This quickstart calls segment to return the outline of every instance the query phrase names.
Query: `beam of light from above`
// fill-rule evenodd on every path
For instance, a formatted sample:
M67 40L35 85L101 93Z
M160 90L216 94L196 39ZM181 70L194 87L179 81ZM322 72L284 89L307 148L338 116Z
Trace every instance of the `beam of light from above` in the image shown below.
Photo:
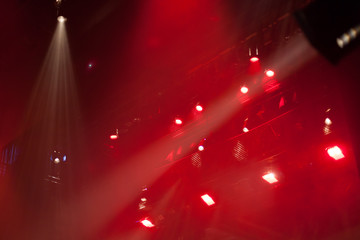
M24 125L25 129L40 125L41 130L38 134L37 139L42 139L44 145L60 145L65 148L69 147L78 126L79 113L80 113L71 57L65 25L59 22L57 26L51 42L37 81L33 90Z
M58 22L36 82L32 91L28 107L23 125L23 129L32 130L28 136L28 141L25 143L23 155L26 157L32 156L31 160L36 159L41 159L46 149L51 149L55 146L59 146L71 155L73 143L78 143L80 126L79 122L80 118L80 114L77 93L72 65L72 61L67 36L65 24ZM38 212L37 217L42 220L49 219L50 211L45 207ZM58 221L63 223L59 213L54 221L54 225ZM53 160L55 164L61 164L60 157ZM30 239L38 237L29 236ZM66 162L66 156L62 159ZM60 201L63 199L59 198L56 200Z
M150 185L172 165L170 164L160 168L158 167L172 150L179 146L189 146L194 142L199 142L206 136L224 124L237 112L241 109L241 104L238 100L238 96L239 89L231 88L220 97L207 107L207 111L195 122L187 123L183 128L183 134L178 136L172 135L167 135L150 145L145 149L129 159L122 165L94 183L88 185L87 188L77 194L63 209L61 215L66 216L72 216L72 229L68 229L72 234L72 239L89 239L102 229L109 220L114 218L120 209L124 209L133 201L138 197L138 191L145 185ZM271 64L276 69L282 69L277 74L277 79L280 81L299 68L309 60L316 56L316 52L310 45L302 35L298 37L291 39L286 46L274 54L274 56L269 58L272 62ZM251 88L254 96L262 93L262 86ZM246 78L244 81L251 81L253 77L258 78L263 74ZM188 153L191 149L187 149L182 152L180 157ZM87 219L94 219L91 221L83 221L83 216L88 216ZM141 177L134 176L133 172L141 173ZM145 169L152 169L152 171L145 171ZM68 219L62 220L66 223ZM304 52L309 53L304 56Z

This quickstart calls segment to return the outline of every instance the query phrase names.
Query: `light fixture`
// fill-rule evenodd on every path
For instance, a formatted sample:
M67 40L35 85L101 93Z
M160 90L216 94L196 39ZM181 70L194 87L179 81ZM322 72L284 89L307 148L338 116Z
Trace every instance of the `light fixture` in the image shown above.
M202 106L198 104L199 105L195 105L197 106L195 107L198 112L199 112L203 111L203 107Z
M248 93L249 89L245 86L242 86L244 87L241 87L240 91L244 94Z
M272 173L268 173L262 176L262 178L266 181L271 184L278 182L278 179L276 178L275 174L271 172Z
M63 23L67 20L64 16L60 16L57 18L58 22Z
M334 159L337 160L343 159L345 157L341 149L337 146L332 146L334 147L330 147L326 149L329 156Z
M183 123L181 119L177 118L175 120L175 124L180 125Z
M270 70L266 70L265 73L267 77L272 77L276 74L275 73L274 71L269 69Z
M207 194L205 194L201 196L202 200L209 206L211 206L215 204L214 200Z
M148 228L156 227L155 226L151 221L147 219L144 219L140 221L143 225L144 226Z

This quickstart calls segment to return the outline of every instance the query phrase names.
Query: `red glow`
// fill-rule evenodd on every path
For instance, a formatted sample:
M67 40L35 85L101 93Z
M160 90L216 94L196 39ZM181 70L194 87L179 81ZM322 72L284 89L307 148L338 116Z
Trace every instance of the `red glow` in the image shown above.
M262 178L266 181L271 184L274 183L278 182L278 180L275 175L274 173L269 173L262 176Z
M251 57L250 60L250 62L254 63L259 61L259 58L257 57Z
M197 105L196 108L197 111L199 112L203 111L203 107L201 105Z
M209 206L214 205L215 203L211 197L207 194L205 194L201 196L202 200Z
M267 77L273 77L275 74L276 73L272 70L266 70L265 74L266 74Z
M203 151L204 150L204 146L200 145L198 148L199 151Z
M142 220L141 221L141 222L145 227L150 228L155 227L155 225L150 221L146 219Z
M110 134L110 139L113 140L119 139L117 138L119 137L115 134L111 135Z
M177 118L176 120L175 118L175 122L177 125L181 125L183 123L181 119Z
M250 90L246 87L244 86L242 87L241 87L240 91L244 94L245 94Z
M333 146L335 147L331 147L327 149L327 152L329 156L336 160L339 160L344 158L345 157L343 153L342 154L342 150L337 146Z

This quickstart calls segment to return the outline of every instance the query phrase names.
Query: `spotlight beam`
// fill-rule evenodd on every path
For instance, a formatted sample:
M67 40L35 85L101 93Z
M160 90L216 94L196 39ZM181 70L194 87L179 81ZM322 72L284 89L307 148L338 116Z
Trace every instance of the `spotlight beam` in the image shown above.
M144 185L150 185L169 168L171 164L160 168L157 166L164 165L164 160L169 152L177 146L189 146L194 142L198 142L210 133L224 124L232 116L241 109L241 103L238 99L238 89L231 89L210 106L208 106L206 111L199 120L189 123L184 126L182 135L168 135L156 142L140 153L128 160L120 167L115 169L109 174L102 179L88 186L85 190L81 192L70 201L62 211L62 216L72 216L70 225L68 218L62 220L69 226L69 231L73 239L87 239L92 237L107 223L109 219L113 219L119 210L124 208L138 196L138 191ZM282 49L274 55L272 59L273 63L271 66L278 72L277 78L279 80L283 79L311 59L316 56L316 52L301 35L291 41ZM260 95L262 91L261 87L252 89L253 96ZM180 153L183 157L189 149ZM141 176L136 178L134 173ZM84 216L86 216L87 221L84 221ZM245 79L250 81L253 78Z

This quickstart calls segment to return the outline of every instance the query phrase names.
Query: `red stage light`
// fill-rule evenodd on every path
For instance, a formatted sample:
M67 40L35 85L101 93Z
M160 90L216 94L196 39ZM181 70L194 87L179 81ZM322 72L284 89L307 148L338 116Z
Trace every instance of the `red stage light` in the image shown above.
M275 175L274 173L269 173L262 176L262 178L266 181L271 184L274 183L278 182L278 180Z
M197 111L199 112L203 111L203 107L201 105L197 105L196 108Z
M204 146L200 145L198 148L199 151L203 151L204 150Z
M325 119L325 124L327 125L331 125L332 123L332 121L328 118Z
M339 160L345 157L343 153L342 154L342 150L337 146L335 146L333 147L327 148L327 152L329 156L336 160Z
M112 135L110 135L110 139L113 140L114 140L118 139L118 135L114 134Z
M183 123L181 119L177 118L176 120L175 118L175 122L177 125L181 125Z
M151 228L156 226L150 221L146 219L143 220L141 220L141 222L143 225L144 226L148 228Z
M265 73L267 77L273 77L275 74L276 73L272 70L266 70Z
M244 94L245 94L250 90L246 87L244 86L242 87L241 87L240 91Z
M249 132L248 128L244 127L243 130L244 133Z
M250 62L254 63L259 61L259 58L257 57L251 57L250 60Z
M205 194L201 196L202 200L209 206L211 206L215 204L214 200L207 194Z

